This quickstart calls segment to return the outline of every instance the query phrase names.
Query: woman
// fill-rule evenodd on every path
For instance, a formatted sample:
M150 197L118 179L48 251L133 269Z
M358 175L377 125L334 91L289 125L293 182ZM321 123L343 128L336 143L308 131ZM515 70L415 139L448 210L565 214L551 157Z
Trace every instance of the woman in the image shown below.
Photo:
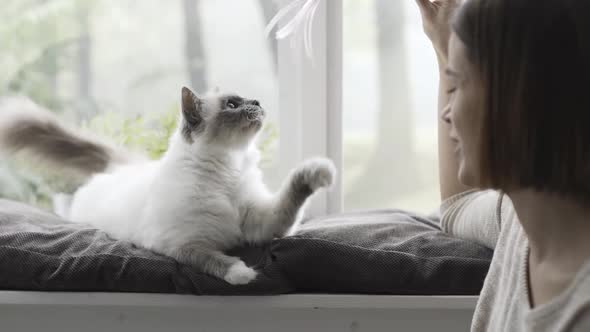
M494 247L495 253L471 326L473 331L590 331L590 127L590 61L590 0L468 0L459 6L453 0L417 0L421 10L425 31L434 46L440 66L439 123L439 150L442 205L442 224L446 231Z

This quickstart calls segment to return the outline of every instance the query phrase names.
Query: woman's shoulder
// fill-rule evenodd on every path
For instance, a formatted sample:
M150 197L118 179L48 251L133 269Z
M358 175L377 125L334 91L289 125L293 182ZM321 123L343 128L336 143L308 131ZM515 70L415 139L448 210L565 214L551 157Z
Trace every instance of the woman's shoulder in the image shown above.
M475 211L483 217L490 218L497 222L499 229L505 223L511 221L518 220L511 200L505 193L495 190L485 190L473 189L450 197L444 200L441 205L441 215L451 212L455 214L469 210Z
M499 191L491 190L469 190L444 200L441 205L441 226L445 232L456 235L460 237L478 242L492 248L494 247L506 218L511 218L514 214L510 212L513 210L511 202L505 201L507 197Z
M509 225L514 224L518 224L520 227L520 223L517 223L518 219L514 206L511 200L508 195L502 193L500 195L497 207L497 218L498 222L502 228Z
M499 205L502 201L504 196L501 192L493 190L485 190L473 189L454 195L442 201L441 208L441 213L444 214L450 211L457 212L467 209L471 209L479 211L483 214L491 215L494 219L497 217L496 213L498 210Z

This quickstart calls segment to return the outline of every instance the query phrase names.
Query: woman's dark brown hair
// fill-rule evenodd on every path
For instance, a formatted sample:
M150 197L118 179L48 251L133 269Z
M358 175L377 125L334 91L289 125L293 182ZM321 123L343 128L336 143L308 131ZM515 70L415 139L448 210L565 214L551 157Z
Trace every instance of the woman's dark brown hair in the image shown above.
M497 189L507 190L517 187L523 187L586 198L590 197L590 0L467 0L459 9L452 23L454 32L466 46L468 59L474 64L485 83L486 97L486 108L481 130L482 136L480 154L482 181L485 185Z

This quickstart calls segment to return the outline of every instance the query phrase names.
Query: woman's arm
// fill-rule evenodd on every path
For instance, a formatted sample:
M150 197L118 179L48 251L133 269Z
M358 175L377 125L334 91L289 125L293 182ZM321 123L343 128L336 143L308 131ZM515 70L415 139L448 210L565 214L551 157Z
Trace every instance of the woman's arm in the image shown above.
M459 182L458 178L459 162L454 151L454 144L449 135L450 131L450 125L441 118L447 108L449 103L449 96L447 92L448 86L448 80L445 74L447 63L448 42L451 34L451 30L449 22L453 12L460 2L457 0L437 0L432 2L429 0L416 0L420 9L425 33L431 41L437 56L439 68L439 92L437 117L438 125L438 140L440 191L441 199L444 200L458 194L471 189Z
M438 123L438 137L440 192L442 201L441 210L441 226L444 231L455 236L477 242L493 249L499 236L503 207L501 194L494 191L484 191L474 190L460 183L458 177L459 161L454 151L454 144L450 137L450 124L444 121L442 115L449 110L448 79L446 75L448 44L451 33L450 20L453 12L459 4L460 0L416 0L420 9L425 33L431 41L437 57L439 68L439 93L437 119Z

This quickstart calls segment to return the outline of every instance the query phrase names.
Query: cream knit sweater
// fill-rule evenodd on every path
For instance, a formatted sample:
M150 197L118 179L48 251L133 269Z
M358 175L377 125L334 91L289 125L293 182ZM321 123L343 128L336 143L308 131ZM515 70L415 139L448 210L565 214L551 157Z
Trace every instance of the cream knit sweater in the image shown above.
M469 191L450 198L443 203L441 209L441 225L445 231L451 234L483 244L495 250L490 269L481 292L471 327L472 331L590 331L590 260L581 268L571 285L561 294L550 302L531 309L529 298L528 275L528 241L509 198L495 191Z

